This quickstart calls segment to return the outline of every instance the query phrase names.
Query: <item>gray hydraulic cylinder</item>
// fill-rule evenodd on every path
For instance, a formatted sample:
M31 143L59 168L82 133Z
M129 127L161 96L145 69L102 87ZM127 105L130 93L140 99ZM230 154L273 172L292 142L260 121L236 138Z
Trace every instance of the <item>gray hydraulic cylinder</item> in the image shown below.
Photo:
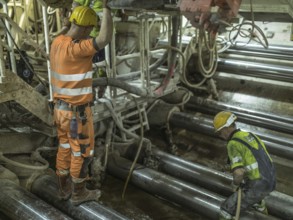
M187 161L157 149L152 150L154 154L160 161L159 170L165 173L169 174L173 176L189 182L206 188L207 189L220 194L224 196L228 196L232 194L232 190L230 186L232 180L232 176L228 174L194 163ZM273 191L265 200L270 214L287 220L293 219L293 197L287 195L276 191Z
M0 211L8 217L13 220L25 219L36 220L67 220L72 219L55 208L40 199L28 191L9 180L1 179L0 184Z
M32 186L32 192L38 196L54 206L70 216L75 219L82 220L86 219L87 220L129 220L128 218L123 216L117 212L98 203L99 202L92 201L81 204L77 206L72 205L69 200L65 201L58 200L58 189L56 181L54 177L48 175L44 175L37 178L34 182Z

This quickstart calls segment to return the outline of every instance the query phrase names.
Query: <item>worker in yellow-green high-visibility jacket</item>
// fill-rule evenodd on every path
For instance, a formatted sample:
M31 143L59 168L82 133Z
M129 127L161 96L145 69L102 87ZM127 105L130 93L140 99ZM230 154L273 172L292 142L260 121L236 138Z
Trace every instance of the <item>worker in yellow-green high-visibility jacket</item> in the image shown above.
M235 190L241 187L242 194L241 199L241 211L245 211L248 207L252 207L261 212L267 215L267 210L263 199L271 192L275 189L276 184L275 169L270 156L263 142L257 136L250 132L243 131L236 128L235 122L237 118L235 114L227 111L222 111L215 116L213 122L215 131L219 136L228 142L227 145L228 158L230 163L231 171L233 174L233 179L232 186ZM235 192L223 202L220 209L220 215L219 219L224 220L232 219L236 212L238 196L238 192Z

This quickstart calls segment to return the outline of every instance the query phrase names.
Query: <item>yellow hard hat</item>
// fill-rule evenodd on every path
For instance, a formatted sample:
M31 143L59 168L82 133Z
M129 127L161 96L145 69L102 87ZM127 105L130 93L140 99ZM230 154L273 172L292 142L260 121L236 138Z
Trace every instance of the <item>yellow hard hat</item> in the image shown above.
M69 21L72 22L77 25L82 26L96 26L97 24L97 16L94 10L89 7L85 6L78 6L76 7L75 7L70 17Z
M214 126L215 132L217 132L224 128L224 127L228 127L232 124L234 123L237 118L236 115L230 112L226 111L220 111L214 118L213 124Z

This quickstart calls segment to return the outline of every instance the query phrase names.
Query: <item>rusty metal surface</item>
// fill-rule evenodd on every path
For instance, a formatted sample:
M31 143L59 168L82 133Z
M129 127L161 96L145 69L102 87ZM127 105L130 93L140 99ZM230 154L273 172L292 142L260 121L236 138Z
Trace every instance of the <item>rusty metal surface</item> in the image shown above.
M233 12L234 16L236 16L240 7L242 0L226 0L226 1L229 6L231 11Z
M206 0L208 1L202 0L181 0L179 3L179 7L182 14L191 22L192 26L197 27L202 27L206 30L211 31L217 31L218 27L219 20L223 20L228 21L233 17L237 15L241 2L241 0ZM220 8L216 12L212 12L212 7L217 6Z
M179 4L180 6L180 11L189 12L200 12L200 13L204 12L208 12L210 11L213 0L181 0Z

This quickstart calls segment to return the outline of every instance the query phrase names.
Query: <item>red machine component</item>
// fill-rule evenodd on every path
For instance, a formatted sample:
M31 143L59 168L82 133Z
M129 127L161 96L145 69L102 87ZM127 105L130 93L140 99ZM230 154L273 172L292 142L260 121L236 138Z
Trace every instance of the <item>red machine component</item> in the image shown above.
M236 16L240 7L241 3L241 0L218 0L219 2L222 1L226 2L228 5L230 9L233 13L234 16Z
M179 3L181 12L182 11L199 12L209 12L212 4L213 2L213 0L181 0Z
M219 26L220 20L228 22L231 18L236 16L238 12L241 2L241 0L179 0L179 6L180 10L185 17L189 20L194 27L201 27L208 31L217 32ZM211 13L212 7L218 6L217 12Z

